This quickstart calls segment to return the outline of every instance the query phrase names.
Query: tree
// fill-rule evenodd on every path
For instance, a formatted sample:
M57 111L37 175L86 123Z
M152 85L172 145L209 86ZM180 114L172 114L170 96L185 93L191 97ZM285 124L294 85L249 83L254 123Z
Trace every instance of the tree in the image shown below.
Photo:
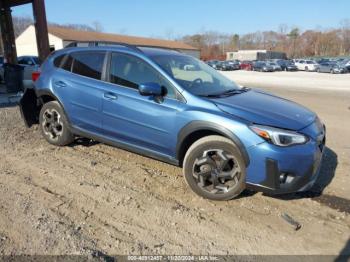
M292 42L292 57L296 57L296 45L298 38L300 34L300 30L297 28L293 28L289 34L288 35L289 39L290 38Z
M232 50L239 50L240 46L239 42L240 40L240 36L237 34L235 34L231 36L230 46Z
M93 31L98 32L103 32L104 30L102 24L98 21L93 21L92 24Z

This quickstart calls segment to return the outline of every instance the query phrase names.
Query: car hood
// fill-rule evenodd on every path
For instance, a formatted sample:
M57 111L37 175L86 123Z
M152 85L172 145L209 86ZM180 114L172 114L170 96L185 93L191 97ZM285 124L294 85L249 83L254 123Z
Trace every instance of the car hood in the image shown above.
M259 90L250 90L250 91L240 94L227 97L217 98L212 99L212 100L220 110L246 120L255 124L264 125L294 130L299 130L309 125L314 121L316 117L315 113L300 105L293 102Z

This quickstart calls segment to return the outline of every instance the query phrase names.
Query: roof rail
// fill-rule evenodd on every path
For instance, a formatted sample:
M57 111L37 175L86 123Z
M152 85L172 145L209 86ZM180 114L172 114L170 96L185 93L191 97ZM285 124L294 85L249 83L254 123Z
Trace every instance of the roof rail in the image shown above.
M172 50L177 52L181 52L177 49L176 49L168 47L157 46L147 45L134 45L121 42L117 42L101 41L76 41L72 42L64 48L74 47L78 47L79 44L88 44L86 45L90 47L95 46L121 46L126 47L132 49L141 53L143 53L143 51L139 48L141 47L156 48L168 50Z
M90 47L105 46L121 46L126 47L132 49L141 53L143 53L142 50L137 47L137 46L125 43L119 42L100 41L76 41L72 42L64 48L77 47L79 47L79 44L88 44L86 45Z

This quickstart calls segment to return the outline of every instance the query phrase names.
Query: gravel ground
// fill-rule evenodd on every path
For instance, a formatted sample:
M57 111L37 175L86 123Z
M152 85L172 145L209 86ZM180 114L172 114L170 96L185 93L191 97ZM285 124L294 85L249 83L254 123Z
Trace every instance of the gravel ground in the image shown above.
M321 177L312 193L272 197L253 192L245 192L240 198L225 202L212 202L197 197L187 187L178 168L118 149L83 139L78 140L70 147L58 148L47 144L41 137L37 127L25 129L17 108L0 109L0 255L36 254L45 255L82 254L88 255L145 254L324 254L334 255L350 253L350 198L349 194L350 112L350 93L325 91L315 93L312 88L305 90L284 87L265 89L308 106L319 114L328 127L328 147L321 171ZM302 224L302 228L296 231L280 217L282 213L287 213ZM245 78L247 72L233 72L232 78ZM247 84L251 77L239 82Z

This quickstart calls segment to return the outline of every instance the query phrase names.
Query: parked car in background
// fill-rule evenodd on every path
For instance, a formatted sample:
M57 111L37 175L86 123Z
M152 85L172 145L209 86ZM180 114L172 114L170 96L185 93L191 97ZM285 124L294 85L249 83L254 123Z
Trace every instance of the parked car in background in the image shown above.
M32 66L39 65L40 63L39 58L36 56L20 56L22 57L18 57L18 64L22 65L23 66Z
M36 56L20 56L22 57L18 57L18 64L22 66L23 66L23 85L24 89L31 88L33 88L33 81L32 76L33 78L33 73L39 71L40 67L40 62L38 57Z
M239 70L240 68L240 64L238 60L228 60L227 63L229 63L233 68L233 70Z
M219 63L219 67L218 70L227 71L231 71L235 70L235 66L231 63L228 61L222 61Z
M330 59L326 58L322 58L314 60L319 64L327 63L330 62Z
M260 61L258 61L253 64L253 71L266 72L274 72L274 71L273 67L268 64L268 63Z
M305 71L317 71L319 64L317 62L310 60L300 60L294 64L297 66L298 70Z
M240 69L243 70L252 71L253 69L253 62L251 61L242 61L240 64Z
M292 60L277 60L276 63L281 67L282 71L297 71L298 69L295 64L294 64Z
M280 65L277 65L279 64L273 61L270 61L266 63L268 65L272 67L273 69L273 71L282 71L282 69Z
M315 113L300 105L259 90L239 87L232 81L195 58L172 50L115 46L111 47L68 48L57 52L49 57L42 67L41 75L36 82L34 90L27 89L20 103L21 112L27 126L38 124L41 133L48 143L57 146L65 146L74 142L76 137L85 137L145 155L183 168L184 178L191 189L200 196L213 200L228 200L238 196L247 188L278 194L309 190L318 179L322 156L325 150L326 134L325 127ZM194 71L185 71L193 67Z
M327 73L338 74L347 73L348 70L344 64L343 65L333 62L326 62L328 63L324 63L320 64L317 70L317 72L322 73Z
M208 65L217 70L219 70L220 65L220 61L218 60L210 60L206 62Z

